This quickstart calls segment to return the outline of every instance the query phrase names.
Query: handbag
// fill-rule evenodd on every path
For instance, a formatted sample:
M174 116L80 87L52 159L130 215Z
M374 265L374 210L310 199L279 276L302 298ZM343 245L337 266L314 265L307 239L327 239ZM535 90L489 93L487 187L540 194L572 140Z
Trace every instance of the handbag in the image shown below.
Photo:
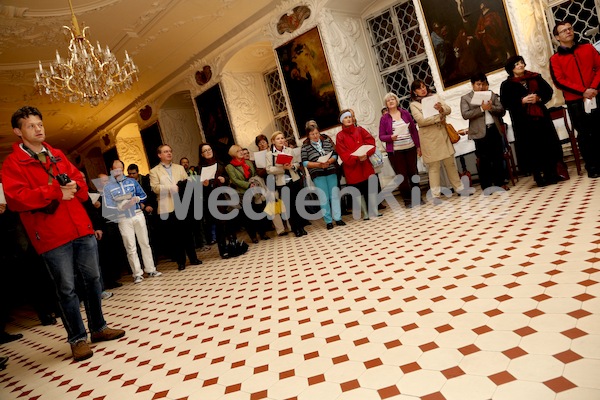
M460 139L460 136L452 124L446 123L444 123L446 131L448 135L450 142L453 144L457 143Z

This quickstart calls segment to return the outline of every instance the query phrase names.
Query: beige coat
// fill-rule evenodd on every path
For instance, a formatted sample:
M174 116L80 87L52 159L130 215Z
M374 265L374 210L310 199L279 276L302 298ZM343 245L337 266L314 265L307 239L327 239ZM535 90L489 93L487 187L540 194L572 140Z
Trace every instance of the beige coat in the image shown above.
M275 186L284 186L286 182L285 181L285 170L281 165L274 164L273 158L273 152L269 150L266 156L266 170L268 174L274 175L275 179ZM293 167L289 171L292 181L296 182L300 177L297 171L299 170L300 164L294 160L292 163ZM293 156L293 149L286 147L283 150L284 153Z
M422 155L424 163L429 163L445 159L454 155L455 151L453 146L448 137L445 127L441 122L440 114L427 118L423 118L422 107L420 102L414 101L410 103L410 111L419 128L419 136ZM449 115L452 109L440 99L443 109L443 115Z
M188 179L188 176L183 166L178 164L172 163L172 178L171 178L163 165L160 163L150 170L150 182L153 192L157 194L158 204L158 213L160 214L169 213L174 211L174 205L173 194L170 189L180 181Z

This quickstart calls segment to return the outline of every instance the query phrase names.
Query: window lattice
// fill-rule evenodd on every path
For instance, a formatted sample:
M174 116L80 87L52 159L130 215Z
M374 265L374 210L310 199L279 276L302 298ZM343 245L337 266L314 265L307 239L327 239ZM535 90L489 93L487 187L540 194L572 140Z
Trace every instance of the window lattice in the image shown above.
M588 42L592 44L600 40L600 34L597 28L600 26L598 17L599 11L594 0L582 0L578 1L564 1L557 4L551 5L548 11L551 24L550 29L554 27L555 23L562 20L566 20L570 22L579 38L579 41L583 43ZM592 35L587 34L592 30Z
M420 79L433 86L433 79L426 55L424 41L420 33L415 9L411 0L404 0L368 19L367 24L371 37L372 45L378 65L383 84L387 91L397 94L400 99L400 107L407 108L410 100L410 83L416 79Z
M286 101L282 88L281 80L277 70L273 70L265 74L264 77L272 110L274 116L275 124L278 130L282 131L287 137L294 137L293 129L288 116Z

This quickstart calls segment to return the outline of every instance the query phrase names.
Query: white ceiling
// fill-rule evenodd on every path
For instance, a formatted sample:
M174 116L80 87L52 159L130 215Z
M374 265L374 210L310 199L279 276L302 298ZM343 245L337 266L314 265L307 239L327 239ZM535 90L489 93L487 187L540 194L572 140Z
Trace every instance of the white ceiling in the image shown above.
M58 49L65 58L68 41L61 26L72 24L68 0L0 0L0 162L5 158L16 138L10 125L10 117L15 110L24 105L34 105L43 112L48 142L69 152L117 116L130 112L135 107L144 106L140 102L152 96L161 86L173 79L208 52L218 48L225 40L276 9L282 0L71 0L80 27L89 26L87 36L94 45L98 40L102 46L108 45L121 63L126 49L139 69L139 80L131 90L95 107L59 102L50 103L49 98L38 94L33 87L34 74L40 59L46 68ZM359 12L374 2L367 0L324 0L331 8Z

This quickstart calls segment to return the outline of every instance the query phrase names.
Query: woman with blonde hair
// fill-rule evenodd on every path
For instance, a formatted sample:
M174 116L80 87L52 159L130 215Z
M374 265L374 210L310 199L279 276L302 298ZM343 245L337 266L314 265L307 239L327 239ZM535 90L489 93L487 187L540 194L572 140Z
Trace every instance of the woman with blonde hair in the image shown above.
M266 170L269 175L273 176L279 199L286 199L282 195L282 189L287 188L289 191L289 203L284 202L285 206L284 214L288 217L291 227L297 238L307 234L303 227L304 223L297 210L296 201L298 194L302 188L302 181L300 173L300 165L298 161L293 159L293 152L291 148L285 146L285 135L280 131L276 131L271 138L271 145L266 156ZM284 158L287 160L278 160L278 158Z
M438 113L432 116L425 118L423 114L421 99L434 95L422 80L415 80L411 85L411 96L410 111L419 128L419 136L422 155L424 163L428 166L429 182L434 204L441 203L440 171L442 163L455 192L459 193L463 191L464 187L459 177L454 155L455 151L453 146L448 137L445 125L445 119L451 112L451 108L441 99L435 103L434 108Z
M420 204L420 192L418 198L419 200L417 204L411 204L411 193L412 187L418 187L418 183L412 181L413 176L418 175L417 162L417 157L421 156L420 141L416 125L412 117L408 111L399 107L399 99L397 95L390 92L385 95L383 100L386 106L387 112L381 116L379 128L379 135L380 139L386 146L386 150L392 167L396 175L402 175L404 179L400 185L400 192L406 207L412 207Z

